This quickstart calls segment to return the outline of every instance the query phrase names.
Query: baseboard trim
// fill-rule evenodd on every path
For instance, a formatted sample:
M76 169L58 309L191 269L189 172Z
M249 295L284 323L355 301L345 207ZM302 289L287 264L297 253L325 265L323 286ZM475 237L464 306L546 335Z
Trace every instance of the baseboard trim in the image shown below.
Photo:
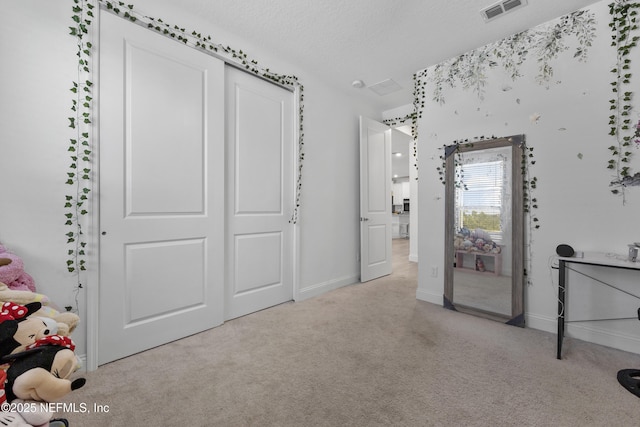
M610 330L606 330L587 323L567 323L565 326L565 337L567 337L597 344L633 353L640 354L640 337ZM526 314L526 326L531 328L546 331L557 335L557 318L532 314Z
M525 317L526 327L552 333L557 333L557 318L551 318L547 316L538 315L529 313L525 313Z
M436 294L426 291L422 289L418 288L416 292L416 297L417 299L438 305L443 305L443 295L441 294Z
M77 359L78 357L79 363L79 367L76 373L80 373L85 374L88 372L87 361L87 356L86 354L78 355L76 354Z
M414 262L416 262L417 263L419 258L417 254L410 254L409 257L409 261Z
M295 301L302 301L342 287L357 283L360 281L359 276L344 276L346 277L339 278L324 282L309 286L299 290Z

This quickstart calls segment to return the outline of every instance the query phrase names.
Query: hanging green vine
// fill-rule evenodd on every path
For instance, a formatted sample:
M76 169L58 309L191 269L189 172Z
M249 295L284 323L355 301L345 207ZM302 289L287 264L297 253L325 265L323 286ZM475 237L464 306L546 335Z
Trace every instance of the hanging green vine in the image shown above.
M426 83L425 78L427 74L427 70L425 69L413 75L414 90L413 91L413 111L406 116L389 119L382 121L389 126L396 126L411 121L412 138L413 140L412 154L415 159L414 166L417 172L418 169L417 155L418 128L418 120L422 118L422 113L425 107L426 89ZM416 176L416 180L418 180L418 176Z
M581 10L564 16L555 22L524 31L456 57L414 74L414 91L413 112L405 117L392 119L386 122L392 125L412 120L414 139L418 134L418 119L422 117L427 94L426 87L427 83L431 83L433 88L432 100L441 105L445 103L444 91L448 88L454 88L459 83L463 89L475 91L480 100L484 99L485 87L487 83L487 70L500 65L513 81L523 76L519 70L530 54L536 55L538 66L538 74L535 79L537 83L548 87L551 83L553 76L552 60L568 49L567 38L574 36L578 44L573 56L579 61L585 61L596 34L595 19L593 12ZM538 200L532 195L537 186L538 177L530 176L530 167L535 164L532 147L524 145L521 166L524 182L523 195L524 210L529 216L531 230L540 228L539 220L533 211L538 208ZM445 184L445 156L441 155L442 164L436 168L441 182ZM464 171L459 169L455 185L460 188L464 188ZM483 140L484 136L456 141L453 144L473 144L473 140Z
M440 182L444 185L446 184L446 160L449 155L454 155L454 160L455 173L454 180L454 187L457 189L462 189L466 190L468 189L464 181L464 171L460 153L460 147L469 148L473 147L474 144L467 139L463 140L455 140L451 146L443 145L442 148L443 154L439 157L441 161L441 166L437 167ZM474 139L478 140L484 140L484 136L477 138ZM453 152L449 154L448 150L452 150Z
M633 94L631 90L631 52L636 47L640 36L634 35L638 29L637 19L640 3L632 3L622 0L609 4L609 10L611 17L610 27L612 32L612 39L611 46L616 48L617 62L615 67L610 71L615 75L615 79L611 82L613 97L609 100L611 113L609 117L610 135L616 139L616 144L609 147L612 158L608 161L607 168L615 171L615 178L610 185L614 187L611 193L623 195L623 205L626 201L625 188L630 185L640 185L640 173L632 174L630 164L632 154L631 150L636 129L634 129L631 118Z
M83 287L81 281L81 272L86 270L85 250L86 244L82 226L82 218L88 214L88 196L91 190L91 157L92 153L90 142L92 118L93 84L90 79L91 69L91 53L92 45L88 38L88 29L94 17L93 13L94 5L84 0L74 0L72 20L73 24L70 28L70 34L76 38L77 46L77 80L73 82L70 90L73 94L69 126L73 131L73 137L69 139L68 151L70 158L66 183L74 190L65 196L65 225L70 228L66 234L68 247L67 270L74 275L76 283L76 309L79 290ZM73 308L67 307L68 311Z
M522 151L522 157L520 160L520 170L522 175L523 195L523 209L528 225L529 231L524 238L529 240L526 246L528 256L525 261L524 277L526 278L528 285L532 284L531 278L528 272L531 271L531 267L533 256L532 249L533 231L540 228L539 220L534 210L538 208L538 203L537 198L532 195L537 188L537 178L530 175L531 167L536 163L533 152L533 147L528 147L523 137L518 143L521 147ZM464 169L462 157L461 148L469 148L473 147L475 142L484 141L491 139L500 139L505 137L497 137L492 135L489 139L484 136L475 137L471 140L467 139L461 140L456 140L450 145L444 145L442 148L443 153L440 157L442 165L437 168L439 174L439 178L442 184L446 184L446 162L448 157L453 156L454 168L454 184L455 189L469 190L464 181ZM517 167L514 163L513 167Z
M555 22L524 31L450 59L435 66L428 80L434 84L432 99L442 105L445 101L444 92L446 88L454 88L458 82L465 90L472 90L483 100L487 81L487 71L500 65L513 81L523 76L519 69L531 53L535 55L538 63L538 73L535 79L537 83L548 87L551 83L554 73L551 63L561 53L569 49L567 39L573 37L578 41L573 57L580 61L585 61L596 32L594 12L580 10L564 16Z
M127 5L122 2L113 2L105 0L98 0L108 11L134 22L140 21L153 31L176 40L186 45L216 56L223 58L227 61L237 65L246 71L271 81L279 85L298 90L298 115L299 119L298 140L298 168L296 182L296 189L294 209L289 222L293 224L297 223L299 219L299 209L301 204L302 172L304 157L304 132L303 128L304 104L304 88L295 75L283 75L272 72L269 68L261 67L256 60L250 58L246 52L239 50L214 42L211 36L195 30L190 32L181 26L167 24L161 19L149 17L141 14L135 10L133 5Z
M76 312L78 308L78 295L82 287L81 272L86 271L86 242L83 230L83 220L89 212L88 207L92 176L92 146L93 81L91 81L93 45L89 39L89 29L94 17L94 2L101 4L105 9L134 22L138 21L145 22L148 28L193 47L209 53L214 52L218 55L250 72L281 85L296 89L298 94L298 167L294 210L289 222L294 224L298 223L301 200L302 171L304 156L304 128L303 124L304 102L304 88L293 75L280 75L258 65L257 61L250 59L245 52L211 42L212 38L195 31L187 33L184 28L172 27L161 20L143 16L136 12L133 5L102 0L73 0L72 17L73 25L69 27L71 35L76 38L77 48L77 77L70 88L73 95L70 108L69 127L74 131L67 148L70 158L70 163L66 173L66 184L72 188L71 192L65 196L65 224L70 229L65 235L69 246L66 263L67 270L75 276ZM67 306L66 310L73 310L72 306Z
M520 167L523 178L523 212L528 215L530 220L529 226L530 230L539 229L540 225L537 215L533 211L538 208L538 199L532 196L537 186L538 178L530 175L531 166L535 165L536 161L533 154L534 148L529 147L524 140L522 143L522 158L520 161ZM450 155L454 155L455 175L455 188L467 190L468 189L464 181L464 169L459 154L459 147L469 148L474 146L474 142L490 139L496 139L500 138L493 135L489 139L484 136L475 137L471 139L455 140L452 145L442 147L443 153L440 157L441 165L436 168L438 172L440 181L443 185L446 184L445 176L446 174L446 158ZM451 154L446 150L454 150Z
M482 101L487 81L486 70L501 65L513 81L521 77L520 68L532 51L537 55L539 73L535 78L539 84L549 86L553 75L553 68L549 62L568 49L566 38L572 36L576 38L578 45L573 56L580 61L585 61L590 47L595 36L595 18L592 12L585 10L580 10L564 16L557 22L521 32L446 61L414 74L413 111L406 116L385 120L386 124L393 126L411 121L412 125L412 132L414 139L414 154L417 168L417 154L418 120L422 117L425 105L427 83L433 83L432 100L441 105L445 103L444 91L448 87L453 89L458 81L465 90L472 89L478 96Z

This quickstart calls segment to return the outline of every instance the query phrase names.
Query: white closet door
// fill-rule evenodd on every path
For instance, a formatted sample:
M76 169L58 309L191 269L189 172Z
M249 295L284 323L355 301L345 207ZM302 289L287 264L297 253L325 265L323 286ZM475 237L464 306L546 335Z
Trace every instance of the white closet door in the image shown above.
M289 223L294 204L293 159L293 98L292 93L278 86L227 66L227 203L227 281L225 319L231 319L284 302L291 300L293 296L293 225Z
M109 13L102 11L100 38L100 224L99 365L213 327L223 322L224 276L224 64L220 61Z

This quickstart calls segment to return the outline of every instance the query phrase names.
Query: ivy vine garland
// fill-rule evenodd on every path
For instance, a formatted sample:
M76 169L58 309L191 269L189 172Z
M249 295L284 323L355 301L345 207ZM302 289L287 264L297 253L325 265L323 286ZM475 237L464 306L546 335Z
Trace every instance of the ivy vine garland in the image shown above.
M465 89L474 91L480 99L484 99L485 88L487 81L487 71L500 65L513 81L523 76L518 69L532 53L537 55L538 73L535 78L536 82L547 87L551 85L554 73L551 61L569 49L567 39L574 36L578 44L573 56L579 61L586 61L589 48L595 36L595 18L592 12L585 10L580 10L560 18L558 22L533 28L484 46L436 65L428 79L434 86L432 99L439 104L445 104L445 89L455 87L457 82Z
M424 100L426 96L426 83L425 78L427 74L426 69L413 75L414 89L413 93L414 97L413 106L413 112L405 116L385 120L382 122L390 126L396 126L411 121L412 137L414 142L413 147L413 155L416 160L414 164L415 169L418 170L417 157L418 122L421 117L425 106Z
M89 29L93 18L94 0L73 0L73 26L69 27L71 36L76 37L78 63L77 78L70 89L73 94L69 126L74 130L74 136L70 139L67 151L70 153L71 163L67 171L66 183L74 189L70 194L65 196L66 224L71 230L66 234L67 244L71 246L68 251L67 270L76 276L76 295L82 287L80 272L86 270L85 250L86 246L82 225L82 218L88 214L88 196L91 190L91 164L92 158L91 135L93 98L91 76L92 64L91 60L92 44L88 41ZM289 222L295 225L298 221L301 200L302 178L302 171L304 156L304 135L303 124L304 102L304 86L300 84L297 77L292 75L281 75L261 66L244 52L212 41L212 37L196 31L188 32L183 28L170 25L161 20L145 16L135 11L134 6L123 3L104 0L96 1L107 10L132 22L142 22L150 29L211 55L215 55L249 72L283 86L293 89L298 89L298 115L299 119L298 140L298 166L294 209Z
M532 195L537 186L538 179L534 176L530 177L530 167L535 165L536 161L533 154L534 148L528 146L524 140L522 142L522 158L520 161L520 167L523 178L523 212L530 215L530 230L536 229L540 228L539 220L532 210L538 208L538 200ZM443 145L442 149L444 153L440 157L442 164L436 168L438 172L440 181L443 185L446 184L445 178L447 150L449 149L453 150L454 160L454 164L456 167L455 182L454 184L455 188L467 190L467 186L464 182L464 169L457 166L462 166L459 156L459 146L472 147L475 142L491 139L498 139L503 138L492 135L489 139L484 136L476 137L471 139L455 140L451 146Z
M440 104L445 103L444 90L448 87L455 88L457 80L466 89L473 89L482 100L486 81L486 70L501 64L504 70L514 79L521 77L519 70L531 50L538 51L539 73L536 82L549 86L554 71L549 61L568 48L564 39L568 36L574 36L579 43L573 57L584 62L595 35L595 20L593 13L583 10L561 17L559 22L552 26L540 27L520 33L434 66L431 75L427 76L426 70L414 76L414 111L405 117L386 120L391 126L412 120L414 138L417 142L417 120L423 114L426 80L434 84L432 99ZM610 184L613 194L622 194L625 203L625 189L629 186L640 186L640 172L632 173L630 165L633 143L640 145L640 120L635 124L630 116L633 109L633 98L630 54L640 40L640 36L634 35L638 30L638 14L640 3L623 0L618 0L608 5L611 17L612 45L617 50L617 65L610 71L616 76L611 85L613 97L610 101L609 135L616 138L616 144L609 147L612 158L607 162L607 168L615 171L616 177Z
M194 30L189 32L183 27L167 24L163 20L143 15L135 11L133 5L126 5L122 2L113 2L105 0L98 0L108 11L134 22L139 21L146 24L147 28L165 36L172 38L186 45L200 50L206 53L224 57L226 61L237 65L246 71L271 81L279 85L294 89L298 87L298 108L299 123L298 142L298 168L296 182L296 190L294 210L289 222L293 224L297 223L299 219L299 209L301 201L302 177L302 169L304 157L304 137L303 124L304 102L304 86L300 84L297 77L293 75L283 75L272 72L269 68L261 67L256 60L250 58L245 52L214 42L211 36Z
M611 46L616 48L617 65L610 71L616 76L611 83L613 98L609 100L611 113L609 117L610 135L616 139L616 143L608 148L612 157L608 162L607 167L615 172L616 176L610 185L617 188L611 189L612 193L622 195L624 204L626 200L625 188L631 185L640 185L640 173L633 174L629 165L632 154L633 139L640 128L640 120L634 129L631 117L633 93L630 89L632 75L630 71L631 61L630 53L636 47L640 36L634 35L638 29L637 19L640 3L631 3L619 0L609 5L609 10L611 17L610 27L612 32L612 39Z
M444 91L448 87L453 89L458 81L464 90L473 90L482 101L487 78L487 70L501 65L513 81L523 76L518 69L526 60L530 52L537 52L538 72L535 82L549 87L553 76L553 68L549 62L568 49L566 38L574 36L579 44L572 56L580 61L586 61L589 48L595 36L595 18L592 12L581 10L564 16L556 23L524 31L441 63L433 67L430 75L426 69L414 74L414 91L413 112L405 117L387 120L384 122L392 126L411 121L414 141L414 156L417 157L418 120L422 117L427 94L426 87L428 82L433 84L432 100L441 105L445 103ZM535 163L533 156L533 147L525 147L521 166L524 179L524 211L530 215L531 229L538 229L540 225L538 219L531 211L538 207L537 199L530 196L537 186L537 177L529 177L529 167ZM444 163L437 168L442 183L444 183ZM463 176L458 176L456 186L464 187ZM456 141L453 144L466 143L473 143L468 140ZM485 139L481 137L475 140Z
M84 0L74 0L72 20L74 24L69 27L71 35L77 38L77 80L73 81L70 90L73 94L71 109L72 114L69 118L69 126L73 131L73 137L69 139L68 151L70 158L70 163L67 173L66 184L70 185L73 190L70 194L65 195L65 224L70 230L66 233L68 248L66 265L68 272L73 273L76 281L76 297L82 286L80 273L86 270L85 251L86 245L82 225L82 218L88 214L87 206L91 183L91 151L90 142L92 118L91 114L93 97L92 90L93 84L90 79L91 65L91 53L92 45L88 38L88 29L94 17L93 13L94 5ZM66 309L71 310L71 306Z

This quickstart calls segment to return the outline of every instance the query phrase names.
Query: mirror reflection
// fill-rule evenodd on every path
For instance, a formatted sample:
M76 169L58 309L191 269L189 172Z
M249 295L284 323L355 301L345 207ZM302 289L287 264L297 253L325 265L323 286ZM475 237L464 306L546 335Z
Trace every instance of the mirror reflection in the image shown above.
M523 280L522 255L522 180L520 168L522 137L518 136L448 147L446 163L447 178L446 185L447 270L445 274L445 304L450 308L502 319L518 324L522 319L522 284Z

